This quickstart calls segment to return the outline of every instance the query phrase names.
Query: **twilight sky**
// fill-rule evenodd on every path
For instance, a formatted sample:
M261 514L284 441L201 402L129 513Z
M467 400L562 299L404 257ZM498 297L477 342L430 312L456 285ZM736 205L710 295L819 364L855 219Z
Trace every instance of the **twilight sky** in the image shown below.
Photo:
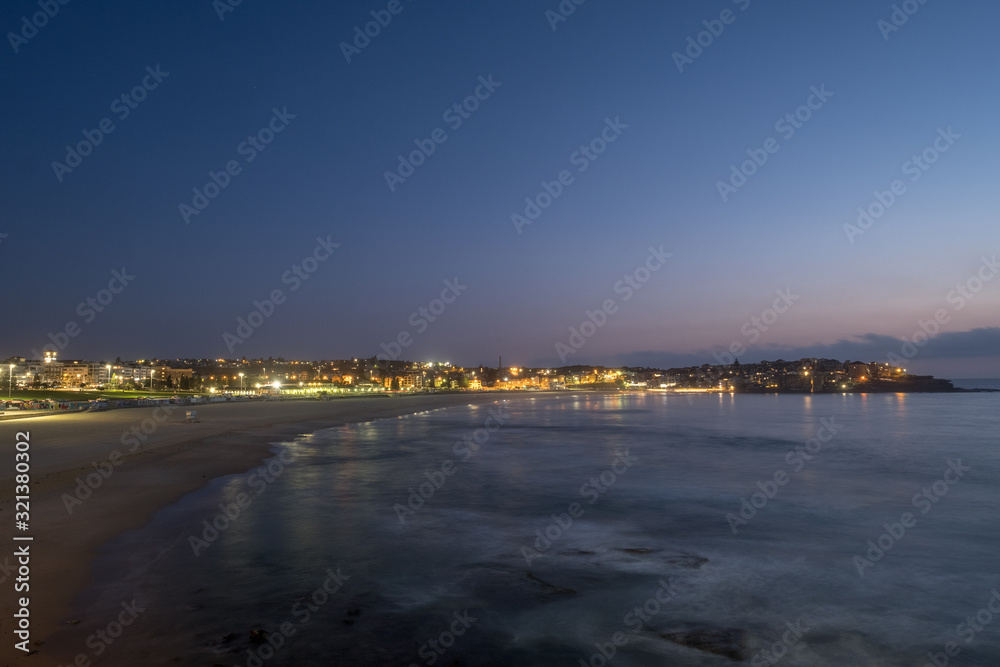
M1000 4L988 1L909 3L894 16L891 1L585 2L563 21L557 3L414 1L266 3L199 0L178 6L130 2L68 3L46 18L35 1L13 0L0 8L3 140L0 164L0 356L24 355L58 344L60 358L235 357L339 358L374 355L402 335L401 358L472 364L548 364L573 363L652 365L711 363L731 345L742 361L819 356L885 361L894 352L911 370L949 377L1000 377L1000 284L997 179Z

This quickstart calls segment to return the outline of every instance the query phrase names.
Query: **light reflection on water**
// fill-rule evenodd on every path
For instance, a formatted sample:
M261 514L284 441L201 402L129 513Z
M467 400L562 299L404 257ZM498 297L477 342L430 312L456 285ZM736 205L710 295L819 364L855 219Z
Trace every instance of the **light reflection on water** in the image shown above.
M508 401L506 422L465 462L452 448L483 425L493 405L453 408L321 431L287 445L293 462L198 559L184 541L145 576L128 575L135 566L248 490L247 475L230 476L159 514L151 526L118 539L99 564L98 584L85 598L95 611L139 590L149 609L140 627L116 648L119 657L136 655L147 664L167 664L172 657L246 665L249 627L276 631L299 599L322 585L327 569L339 567L350 579L266 664L427 664L417 651L457 611L471 609L479 620L441 660L463 665L577 665L622 626L626 612L647 600L663 578L672 580L678 595L615 656L615 664L715 665L721 658L663 640L658 634L695 624L747 630L754 652L780 638L787 622L801 618L810 632L785 660L796 665L915 664L956 638L956 625L985 605L997 584L998 418L996 395L663 396L593 394ZM861 578L853 559L907 510L918 522ZM924 515L914 508L913 498L958 458L973 469ZM780 470L790 478L734 536L726 517ZM584 512L529 567L521 554L575 501ZM625 448L638 460L590 505L581 486L600 476ZM988 665L1000 655L1000 625L962 644L962 659ZM821 417L838 424L837 434L796 473L785 457L817 436ZM401 524L394 506L407 504L410 491L436 479L444 484ZM449 459L454 474L436 477Z

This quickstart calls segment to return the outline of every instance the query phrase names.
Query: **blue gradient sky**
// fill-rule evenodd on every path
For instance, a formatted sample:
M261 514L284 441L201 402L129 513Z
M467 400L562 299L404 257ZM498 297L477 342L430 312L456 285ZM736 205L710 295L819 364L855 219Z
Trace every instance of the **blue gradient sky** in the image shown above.
M72 320L82 326L60 357L277 356L315 358L369 357L404 330L415 340L401 357L493 364L500 353L511 365L560 363L555 346L609 297L620 307L568 362L620 364L714 363L711 353L741 342L750 347L740 360L827 354L882 361L942 308L949 314L942 332L909 361L909 369L947 376L1000 376L1000 280L990 281L958 310L946 297L999 251L996 174L1000 5L982 0L960 3L928 2L886 41L876 22L892 14L891 2L737 3L587 2L553 31L544 13L559 3L412 2L349 64L339 46L385 2L275 3L245 1L220 20L211 2L203 0L179 8L120 2L67 4L16 53L4 43L0 239L0 282L3 286L0 355L31 353ZM199 215L186 225L177 207L237 154L237 145L268 123L276 106L297 118ZM449 138L395 193L386 186L384 171L440 126ZM574 170L574 183L533 223L518 234L510 218L563 169ZM222 338L274 288L285 288L288 300L231 354ZM60 184L51 165L106 116L117 128ZM772 136L782 148L725 203L715 185ZM850 243L843 227L898 177L908 189L870 229ZM671 57L726 8L736 19L682 74ZM281 283L284 272L311 252L321 234L342 246L294 293ZM491 75L503 85L455 132L446 126L441 113L476 90L478 77ZM157 65L170 74L124 121L114 117L109 104ZM75 310L123 266L137 278L89 324ZM629 126L583 174L575 171L569 156L600 133L608 116ZM643 263L652 244L674 255L627 303L613 286ZM902 173L903 165L949 127L960 137L916 183ZM787 288L801 298L753 344L740 328L773 304L775 290ZM421 333L408 318L456 277L469 288ZM790 140L775 130L775 122L807 101L812 85L834 94ZM18 0L0 10L0 27L12 32L38 5Z

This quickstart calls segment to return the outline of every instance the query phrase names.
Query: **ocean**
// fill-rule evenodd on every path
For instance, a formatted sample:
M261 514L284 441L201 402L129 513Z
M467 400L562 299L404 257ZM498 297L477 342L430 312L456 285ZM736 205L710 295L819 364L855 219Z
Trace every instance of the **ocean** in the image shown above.
M1000 506L1000 393L835 395L577 394L527 396L328 429L276 445L270 470L227 476L159 513L148 526L121 536L101 550L93 584L78 600L80 618L111 619L132 599L141 612L113 643L99 640L79 649L102 664L267 665L623 665L852 665L1000 665L1000 530L996 515Z
M952 381L955 387L967 389L973 389L977 388L982 389L989 389L1000 390L1000 379L983 379L958 379Z

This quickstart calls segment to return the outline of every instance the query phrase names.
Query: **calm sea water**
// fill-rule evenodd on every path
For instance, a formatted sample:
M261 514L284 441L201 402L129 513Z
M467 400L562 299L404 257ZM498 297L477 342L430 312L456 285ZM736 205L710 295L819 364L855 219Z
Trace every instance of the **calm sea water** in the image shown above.
M1000 391L1000 379L958 379L952 381L955 387L970 389L977 388L995 389Z
M602 665L601 647L615 665L724 665L734 660L663 637L700 630L702 638L743 638L744 656L796 665L922 665L953 641L959 651L951 665L1000 664L1000 620L987 607L1000 585L1000 450L1000 394L760 396L575 395L526 397L492 405L455 408L321 431L280 446L287 462L270 484L244 475L228 476L158 514L150 526L120 537L102 551L94 586L78 600L94 626L133 596L146 610L101 657L109 664L276 665ZM242 492L254 500L196 556L189 537L200 534ZM396 510L426 481L424 504L413 513ZM264 629L279 649L251 642L250 629ZM498 409L504 425L490 433L483 429ZM483 441L474 453L462 436Z

